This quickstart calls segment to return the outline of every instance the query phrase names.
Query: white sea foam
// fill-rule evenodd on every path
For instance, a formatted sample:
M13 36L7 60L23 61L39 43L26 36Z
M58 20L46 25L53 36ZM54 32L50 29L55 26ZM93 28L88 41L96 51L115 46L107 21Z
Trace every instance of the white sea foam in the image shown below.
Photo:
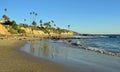
M104 54L115 56L120 56L120 53L118 52L114 52L102 49L93 47L82 45L78 47L81 48L93 51L98 52Z

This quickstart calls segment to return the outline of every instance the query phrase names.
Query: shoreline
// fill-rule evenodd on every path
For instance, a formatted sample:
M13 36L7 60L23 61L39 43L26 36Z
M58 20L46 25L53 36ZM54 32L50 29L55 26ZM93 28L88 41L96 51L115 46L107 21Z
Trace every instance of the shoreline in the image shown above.
M66 65L59 63L55 62L41 58L33 56L34 55L30 55L30 54L20 50L20 48L24 46L26 42L25 40L0 40L0 63L1 67L0 68L0 72L7 72L5 71L10 72L86 72L93 71L93 68L95 70L94 71L101 72L102 70L105 71L109 71L111 72L112 68L114 72L114 70L117 72L118 72L118 71L118 66L119 68L120 67L117 63L118 62L118 64L120 59L116 57L103 54L100 54L96 52L83 49L79 49L80 53L80 63L79 61L80 66L78 68L76 65L72 65L68 62L65 63L69 65L67 67ZM114 67L109 67L109 65L114 65ZM116 66L115 67L115 63L116 64L118 65ZM109 61L107 60L110 59ZM105 68L103 67L106 66ZM116 59L117 61L115 61ZM105 64L104 62L105 60ZM95 68L93 67L97 67ZM87 71L86 69L87 67ZM115 70L115 69L117 69L117 70Z
M33 41L31 45L31 43L29 43L24 47L22 48L26 49L21 51L23 51L32 56L33 56L44 59L49 61L49 60L53 62L57 62L59 64L63 65L68 68L73 70L73 72L119 72L120 68L119 61L120 63L120 58L115 56L106 55L104 54L100 54L100 53L88 50L76 48L75 47L71 47L60 41L44 40L46 41L39 40L41 41ZM34 50L33 49L30 45L36 46L38 47L34 47L34 49ZM43 50L43 46L46 44L47 48L46 46ZM40 51L38 52L37 50L39 49ZM32 51L31 53L31 49L32 49ZM39 44L40 46L37 45Z
M13 72L72 72L71 70L61 65L54 62L49 61L34 57L30 55L25 53L25 52L20 51L19 48L25 44L25 41L13 40L0 40L0 63L1 67L0 68L0 72L6 72L4 71Z
M87 50L96 52L102 54L114 56L120 57L120 52L117 52L108 50L102 49L95 47L87 45L86 45L79 43L79 44L76 42L72 42L72 40L66 39L66 43L71 46L78 47L76 48Z
M68 41L67 43L68 45L72 45L81 49L89 50L92 51L97 52L103 54L114 56L120 57L120 53L118 52L114 52L102 49L97 48L84 45L81 45L81 44L77 46L76 46L70 42L69 41L67 38L66 36L48 36L50 35L46 36L41 36L27 35L21 34L17 34L15 35L2 35L0 36L0 40L18 40L22 41L20 40L27 41L39 40L46 39L59 40L64 40Z

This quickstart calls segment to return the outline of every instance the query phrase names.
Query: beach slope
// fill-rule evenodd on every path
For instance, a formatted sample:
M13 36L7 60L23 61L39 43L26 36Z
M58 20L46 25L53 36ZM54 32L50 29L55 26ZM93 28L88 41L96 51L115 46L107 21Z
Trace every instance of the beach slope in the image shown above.
M53 62L48 61L36 58L32 56L28 55L25 53L20 51L19 48L26 43L24 42L26 41L12 40L0 40L0 72L70 72L72 71L68 69L61 65L57 64Z

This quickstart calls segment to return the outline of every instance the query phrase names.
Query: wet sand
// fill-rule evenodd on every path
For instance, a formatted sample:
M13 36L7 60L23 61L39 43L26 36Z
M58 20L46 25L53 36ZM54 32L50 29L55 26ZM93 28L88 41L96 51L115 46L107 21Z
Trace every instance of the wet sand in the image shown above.
M24 46L25 41L13 40L0 40L0 72L72 72L71 69L69 69L65 67L62 65L49 61L37 58L29 55L19 50L19 49L23 44Z
M35 40L37 41L33 41L28 43L23 47L21 49L27 53L31 55L33 55L37 57L39 57L43 59L49 60L63 65L73 70L73 72L119 72L120 70L120 57L115 56L107 55L92 51L78 48L79 47L71 46L70 46L61 41L45 40Z

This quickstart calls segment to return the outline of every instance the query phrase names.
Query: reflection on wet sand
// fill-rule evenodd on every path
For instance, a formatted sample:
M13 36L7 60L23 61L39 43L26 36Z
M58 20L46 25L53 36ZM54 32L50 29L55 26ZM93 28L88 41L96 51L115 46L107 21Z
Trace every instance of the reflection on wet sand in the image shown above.
M67 55L67 51L64 49L57 47L54 45L50 45L47 41L48 40L43 41L42 42L40 41L32 41L28 42L31 44L29 44L30 46L28 47L31 47L26 49L32 54L36 56L43 57L48 59L52 59L59 58L59 56L62 56L63 57L64 56L64 58L68 56L65 55ZM63 56L61 54L64 54Z

